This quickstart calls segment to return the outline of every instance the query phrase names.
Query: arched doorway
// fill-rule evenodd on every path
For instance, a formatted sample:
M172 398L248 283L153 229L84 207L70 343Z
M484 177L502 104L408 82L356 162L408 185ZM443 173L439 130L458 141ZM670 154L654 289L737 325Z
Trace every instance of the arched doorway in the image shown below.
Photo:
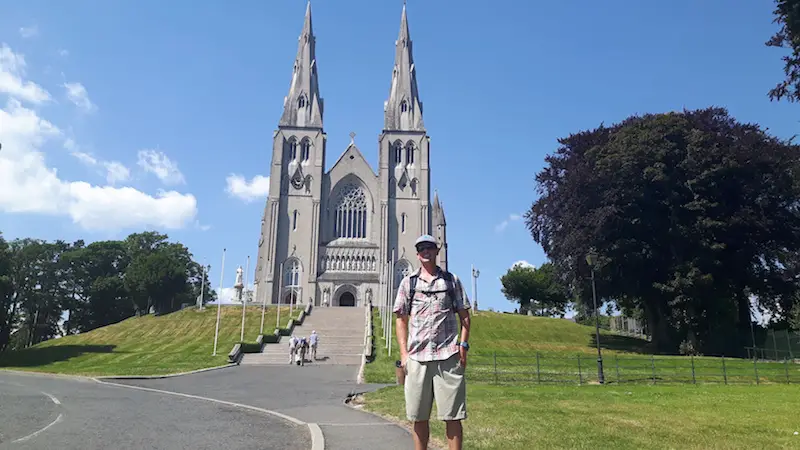
M356 306L356 302L355 297L352 292L346 291L341 294L339 298L339 306L353 307Z

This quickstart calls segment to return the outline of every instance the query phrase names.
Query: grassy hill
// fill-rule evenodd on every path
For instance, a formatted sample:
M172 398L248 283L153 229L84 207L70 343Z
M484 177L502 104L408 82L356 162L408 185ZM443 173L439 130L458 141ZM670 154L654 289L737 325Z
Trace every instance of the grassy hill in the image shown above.
M130 318L118 323L84 333L46 341L24 350L0 353L0 368L84 375L154 375L181 372L222 365L226 363L228 354L240 338L242 308L236 305L223 305L221 309L220 329L216 356L212 356L217 309L214 305L202 311L192 308L157 317L151 315ZM259 333L261 321L261 306L247 306L245 321L245 342L255 342ZM273 307L266 309L264 332L269 334L275 329L277 309ZM289 307L281 307L281 327L285 326L289 316ZM299 316L299 310L295 309L295 317Z
M491 383L567 383L584 384L597 382L597 358L594 327L580 325L568 320L487 312L472 316L470 344L467 372L470 380ZM601 349L603 353L605 378L607 382L646 382L650 383L677 382L759 383L772 382L800 382L800 365L759 362L755 367L752 361L732 358L699 357L693 358L670 355L653 355L648 341L601 330ZM399 358L396 340L392 333L392 352L390 358L381 339L382 331L379 313L374 309L374 333L376 337L376 359L364 368L367 382L390 383L395 381L394 361Z

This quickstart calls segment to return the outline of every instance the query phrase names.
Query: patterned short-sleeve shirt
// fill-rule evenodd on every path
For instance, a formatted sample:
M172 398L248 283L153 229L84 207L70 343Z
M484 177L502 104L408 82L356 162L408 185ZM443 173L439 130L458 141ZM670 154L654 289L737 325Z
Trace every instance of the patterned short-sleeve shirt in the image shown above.
M458 352L458 344L459 322L457 314L459 310L470 308L470 304L459 278L451 274L453 285L453 299L448 295L447 282L444 277L444 271L438 269L437 274L430 283L419 277L420 268L401 281L394 304L393 312L399 316L410 315L409 324L408 348L409 358L419 361L445 360ZM414 299L409 299L411 276L417 276Z

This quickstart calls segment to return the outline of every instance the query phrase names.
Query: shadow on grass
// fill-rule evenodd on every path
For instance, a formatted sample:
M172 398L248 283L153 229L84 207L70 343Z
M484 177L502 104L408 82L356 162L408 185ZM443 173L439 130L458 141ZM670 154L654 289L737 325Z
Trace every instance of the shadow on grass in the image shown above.
M89 353L112 353L116 345L64 345L39 348L32 348L16 351L7 351L0 354L0 367L31 367L44 366L53 363L63 361Z
M620 335L601 334L600 339L600 345L601 349L623 352L650 354L652 353L650 342L642 339ZM597 342L595 333L594 332L590 334L590 345L592 348L596 348Z

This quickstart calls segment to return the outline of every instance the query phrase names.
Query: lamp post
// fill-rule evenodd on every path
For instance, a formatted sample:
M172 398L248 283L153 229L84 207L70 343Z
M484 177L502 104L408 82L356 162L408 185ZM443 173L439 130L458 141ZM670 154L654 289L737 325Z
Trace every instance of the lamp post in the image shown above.
M596 327L596 341L598 357L597 356L598 376L598 381L600 384L604 384L603 362L600 345L599 322L599 312L597 304L597 300L595 278L595 266L597 262L597 253L593 247L586 256L586 261L591 269L591 277L594 311Z
M480 275L480 271L474 268L474 264L472 267L472 276L473 280L472 287L473 306L473 310L476 314L478 310L477 287L477 279Z

